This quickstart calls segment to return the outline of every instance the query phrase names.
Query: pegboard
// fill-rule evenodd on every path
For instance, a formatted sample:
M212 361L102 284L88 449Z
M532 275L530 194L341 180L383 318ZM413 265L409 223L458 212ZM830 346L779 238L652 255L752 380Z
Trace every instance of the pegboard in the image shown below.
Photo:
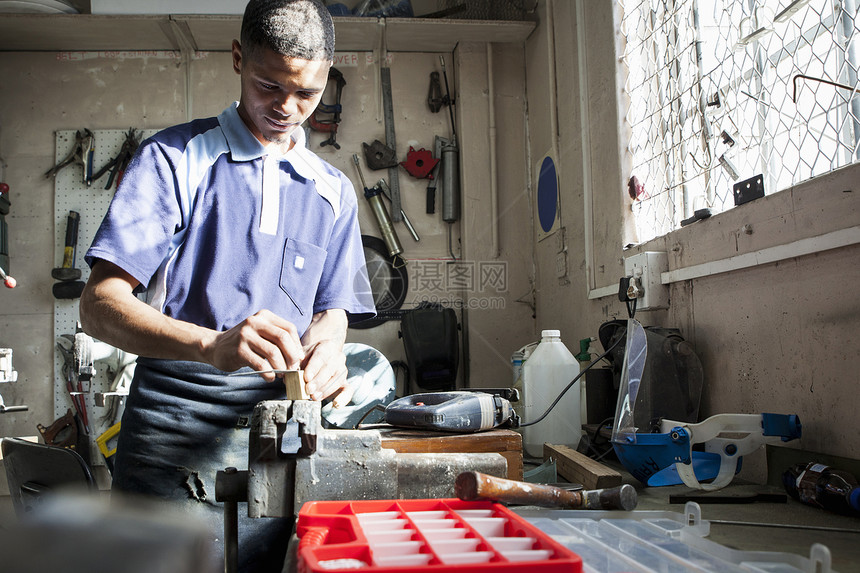
M82 273L81 280L86 281L89 276L89 269L83 258L92 241L113 197L116 184L115 179L110 189L105 189L109 172L87 187L81 165L71 164L62 169L55 177L55 262L54 267L62 267L68 213L73 210L80 214L78 240L74 264ZM54 299L54 414L57 419L70 408L74 411L63 372L63 355L57 347L57 339L64 334L74 334L79 320L79 299ZM96 362L97 374L85 390L85 402L89 425L90 460L95 465L104 465L104 459L99 451L95 440L118 420L102 420L108 409L95 405L94 392L108 392L111 381L105 372L106 368ZM128 129L94 130L95 141L92 172L95 173L119 154ZM56 131L55 163L62 162L76 147L76 130L71 130ZM140 130L142 140L154 134L157 130Z

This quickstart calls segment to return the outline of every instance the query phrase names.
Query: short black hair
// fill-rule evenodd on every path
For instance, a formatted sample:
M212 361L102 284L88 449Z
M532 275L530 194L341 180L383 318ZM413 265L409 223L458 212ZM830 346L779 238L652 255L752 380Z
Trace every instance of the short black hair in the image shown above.
M332 18L325 6L318 0L250 0L244 11L240 40L243 50L248 54L265 47L269 48L284 56L308 60L333 60L335 36Z

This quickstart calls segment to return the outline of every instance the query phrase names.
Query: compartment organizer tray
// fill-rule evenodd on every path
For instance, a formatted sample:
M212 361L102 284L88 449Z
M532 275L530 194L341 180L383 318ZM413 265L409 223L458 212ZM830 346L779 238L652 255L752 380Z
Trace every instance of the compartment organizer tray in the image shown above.
M831 569L831 553L823 544L812 544L808 558L793 553L737 550L706 539L710 532L710 522L701 519L701 507L693 502L687 502L684 514L665 511L632 511L536 510L528 508L516 508L516 513L563 545L580 555L587 573L686 573L690 572L739 573L837 573Z
M456 499L438 500L400 500L334 501L309 502L302 507L297 522L299 573L354 570L389 572L418 568L438 573L471 572L513 572L530 571L553 573L581 573L582 561L578 555L502 505L492 502L467 502Z

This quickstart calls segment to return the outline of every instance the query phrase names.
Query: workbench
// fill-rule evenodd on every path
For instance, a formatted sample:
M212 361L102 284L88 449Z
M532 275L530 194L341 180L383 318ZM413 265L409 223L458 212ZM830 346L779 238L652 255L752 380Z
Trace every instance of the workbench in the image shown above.
M701 519L709 522L710 531L704 539L729 549L745 552L773 552L777 554L794 554L808 559L813 544L819 543L828 547L832 558L831 570L843 573L860 570L860 519L834 514L802 504L788 497L785 503L708 503L699 499ZM691 489L684 485L659 487L647 487L638 482L617 463L609 462L609 466L621 473L623 482L633 485L639 494L639 503L633 515L642 515L654 512L670 512L683 516L685 511L685 503L669 503L670 497L683 496L731 496L743 498L760 493L784 494L780 488L746 483L737 480L721 490L709 493ZM511 509L524 516L551 519L559 514L560 510L533 507L519 506ZM284 571L294 571L297 540L294 536ZM753 525L736 525L742 521ZM569 511L565 513L592 513Z

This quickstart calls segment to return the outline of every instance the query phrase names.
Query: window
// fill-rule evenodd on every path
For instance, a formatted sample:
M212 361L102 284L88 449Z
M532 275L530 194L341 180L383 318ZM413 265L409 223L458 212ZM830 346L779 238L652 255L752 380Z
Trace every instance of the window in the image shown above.
M632 161L632 173L642 185L632 207L640 243L679 228L681 221L703 207L715 214L734 206L733 184L762 173L766 192L771 193L856 161L860 150L860 97L857 78L860 34L856 0L622 0L621 30L625 40L622 62L626 76L625 90L630 100L624 117L629 126L628 152Z

